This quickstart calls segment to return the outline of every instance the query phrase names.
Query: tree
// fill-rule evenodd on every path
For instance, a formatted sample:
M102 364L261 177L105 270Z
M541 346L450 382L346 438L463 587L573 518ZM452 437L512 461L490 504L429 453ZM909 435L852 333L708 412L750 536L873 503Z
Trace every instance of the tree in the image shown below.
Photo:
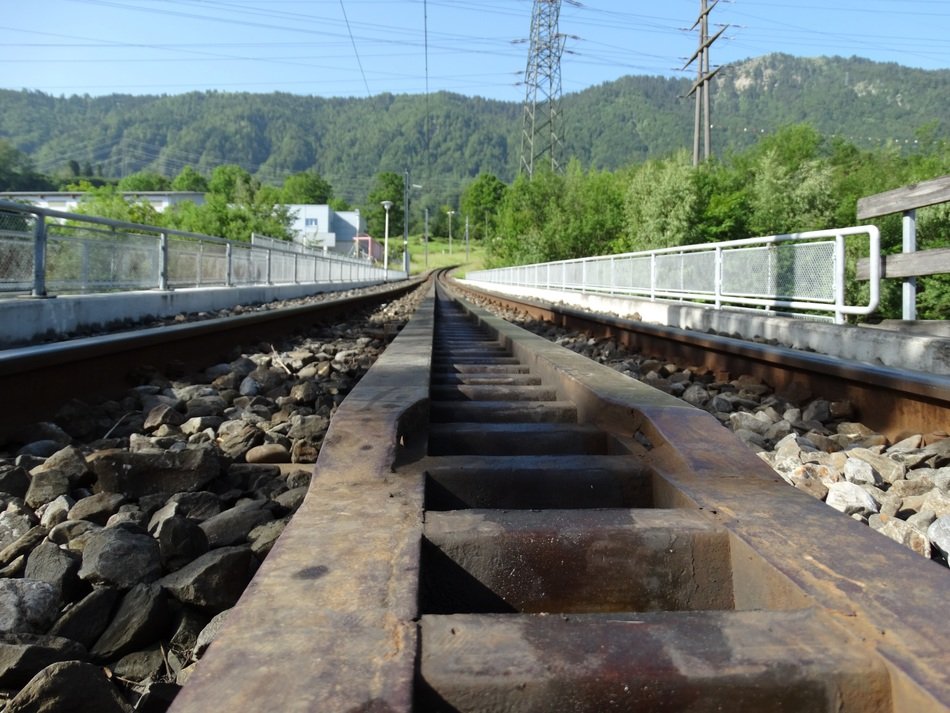
M333 196L332 186L315 171L306 171L288 176L285 180L280 192L281 203L290 204L315 204L320 205L329 203Z
M9 191L36 190L48 190L54 187L52 181L47 177L35 172L33 165L27 156L6 141L0 139L0 190Z
M209 181L209 191L218 195L230 202L246 202L252 199L259 185L247 170L236 164L225 164L214 168Z
M120 191L131 192L164 191L168 190L170 186L169 180L165 177L157 173L153 172L142 171L128 175L118 181L118 187Z
M173 180L171 184L171 190L187 192L198 192L203 193L208 192L209 188L207 179L187 164Z
M403 234L404 217L403 204L404 177L396 172L381 172L376 176L373 188L368 195L363 210L367 223L367 229L370 235L380 239L384 236L385 218L385 211L381 204L385 200L393 201L389 213L389 222L390 236Z
M489 233L497 218L497 213L508 189L507 185L493 174L489 173L481 173L470 183L463 193L461 199L461 213L470 217L472 224L471 237L476 238L487 238Z

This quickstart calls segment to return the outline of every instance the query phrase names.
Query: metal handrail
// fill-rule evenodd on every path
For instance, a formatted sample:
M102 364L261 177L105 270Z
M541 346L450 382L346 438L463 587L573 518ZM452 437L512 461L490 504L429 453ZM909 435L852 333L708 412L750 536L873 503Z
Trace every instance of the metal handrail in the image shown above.
M725 304L783 310L802 310L834 312L835 323L843 323L846 315L868 315L877 309L880 299L880 232L876 226L864 225L844 228L775 235L712 243L689 245L596 257L564 260L535 264L469 272L466 279L479 282L536 288L626 295L644 295L654 302L659 298L670 298L682 301L712 302L717 309ZM731 251L793 243L812 242L824 238L834 239L833 254L827 265L831 278L831 297L815 297L774 293L768 295L724 289L723 265ZM849 305L845 303L846 266L845 251L845 238L860 235L868 236L870 263L869 296L867 305ZM694 284L672 289L667 283L674 271L664 272L661 264L667 256L682 256L706 252L711 256L713 287L698 290ZM630 277L632 263L638 261L649 262L649 281L637 286L624 284L623 276ZM591 267L606 266L610 284L597 281L592 275L604 272ZM681 264L679 276L684 277ZM621 273L626 265L627 273Z
M317 254L303 255L291 248L265 247L203 234L34 206L4 200L0 200L0 211L35 216L32 236L33 246L31 295L37 297L47 296L47 277L48 219L63 223L67 221L109 228L113 231L147 233L155 236L157 273L153 287L162 290L172 289L169 279L169 240L173 238L198 244L200 262L203 244L224 246L223 259L227 270L218 281L224 286L231 286L237 283L233 271L233 251L238 250L264 255L267 267L263 281L241 280L240 285L273 284L271 265L278 256L294 261L293 278L289 283L315 282L331 282L349 280L375 280L382 281L405 278L406 274L401 271L384 270L369 263L342 255ZM313 280L301 279L298 261L304 261L312 267ZM318 264L326 264L327 279L317 281L316 277ZM202 286L200 263L194 285L177 283L177 287ZM25 232L3 231L8 236L30 237ZM120 289L128 286L116 281L111 287ZM84 239L69 237L63 239L79 241Z

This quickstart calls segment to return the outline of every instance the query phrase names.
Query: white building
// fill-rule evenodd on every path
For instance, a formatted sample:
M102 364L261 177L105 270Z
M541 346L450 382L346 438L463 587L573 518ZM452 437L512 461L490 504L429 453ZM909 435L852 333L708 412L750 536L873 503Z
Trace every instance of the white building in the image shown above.
M355 238L365 235L365 221L358 210L336 212L328 205L302 204L289 204L287 207L293 220L291 228L295 236L294 241L310 248L321 249L331 252L356 255L358 243Z

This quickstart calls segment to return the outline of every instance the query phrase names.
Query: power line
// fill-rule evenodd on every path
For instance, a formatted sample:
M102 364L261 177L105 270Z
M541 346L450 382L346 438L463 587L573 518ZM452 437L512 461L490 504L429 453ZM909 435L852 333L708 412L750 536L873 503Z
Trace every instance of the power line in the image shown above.
M352 31L346 12L344 5L343 0L339 0L341 9L352 45L354 53L363 81L368 97L372 96L369 86Z

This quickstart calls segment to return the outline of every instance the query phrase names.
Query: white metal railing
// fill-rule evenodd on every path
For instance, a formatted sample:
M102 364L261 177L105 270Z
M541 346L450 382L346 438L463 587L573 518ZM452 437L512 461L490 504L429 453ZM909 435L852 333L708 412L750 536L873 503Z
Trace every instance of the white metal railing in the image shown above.
M466 279L478 282L535 288L639 296L701 302L720 308L731 305L791 312L800 311L833 313L835 323L843 323L846 315L868 315L877 308L880 294L880 233L874 225L761 237L664 249L469 272ZM848 305L845 300L846 239L866 236L871 269L868 304Z
M0 293L28 293L39 297L54 293L85 293L157 288L164 290L189 287L268 285L300 283L380 282L406 278L404 271L387 271L368 261L337 255L298 251L289 245L262 246L154 226L144 225L0 201Z

